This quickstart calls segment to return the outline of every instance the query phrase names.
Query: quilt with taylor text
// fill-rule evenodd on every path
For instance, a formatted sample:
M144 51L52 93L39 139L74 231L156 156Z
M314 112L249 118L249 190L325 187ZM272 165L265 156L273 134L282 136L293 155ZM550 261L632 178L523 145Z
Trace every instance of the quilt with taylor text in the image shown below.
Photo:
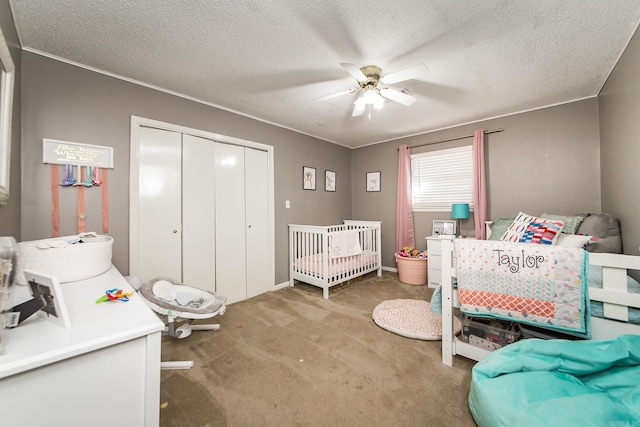
M499 241L482 241L455 239L454 244L457 266L457 283L461 311L471 316L500 318L564 332L590 339L589 298L587 280L588 252L581 249L526 243L514 243Z

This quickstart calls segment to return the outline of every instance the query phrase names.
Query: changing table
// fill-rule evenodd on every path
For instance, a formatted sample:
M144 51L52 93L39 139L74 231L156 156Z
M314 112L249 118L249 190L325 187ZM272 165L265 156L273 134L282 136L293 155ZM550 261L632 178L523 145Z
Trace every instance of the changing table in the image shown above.
M107 272L91 279L61 284L62 292L71 319L72 329L66 329L38 315L34 315L16 328L6 331L7 354L0 356L0 415L3 425L23 426L44 425L128 426L158 426L159 422L161 333L165 326L137 295L131 296L129 302L113 301L96 304L95 301L109 289L116 288L127 290L133 289L113 265ZM27 286L14 285L13 305L32 299Z

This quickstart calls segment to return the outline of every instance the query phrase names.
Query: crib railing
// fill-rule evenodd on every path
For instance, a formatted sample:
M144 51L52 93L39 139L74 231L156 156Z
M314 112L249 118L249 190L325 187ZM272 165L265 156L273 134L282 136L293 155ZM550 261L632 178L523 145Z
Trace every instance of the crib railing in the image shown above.
M340 283L373 270L381 268L381 242L380 223L367 221L345 221L344 224L327 226L289 225L290 266L291 276L298 275L304 275L303 281L313 278L312 284L319 282L330 284ZM359 243L362 250L362 254L335 258L330 257L330 251L334 233L351 230L357 233Z

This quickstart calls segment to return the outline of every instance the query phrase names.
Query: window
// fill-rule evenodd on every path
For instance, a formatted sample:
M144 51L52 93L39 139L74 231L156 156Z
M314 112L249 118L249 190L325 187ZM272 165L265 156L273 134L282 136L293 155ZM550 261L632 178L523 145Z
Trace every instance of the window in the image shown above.
M452 203L469 203L472 210L473 194L473 162L472 145L463 147L440 150L411 155L412 191L412 205L414 211L435 212L450 212Z

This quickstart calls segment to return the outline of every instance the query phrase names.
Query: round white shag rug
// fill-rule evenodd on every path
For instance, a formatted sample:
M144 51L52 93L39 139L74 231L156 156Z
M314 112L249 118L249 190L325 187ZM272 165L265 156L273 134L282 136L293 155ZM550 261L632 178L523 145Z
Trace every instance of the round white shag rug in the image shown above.
M405 337L424 340L442 340L442 316L433 312L428 301L417 300L413 299L395 299L384 301L376 306L373 311L372 317L375 323L382 328L389 331ZM454 334L460 333L462 327L459 319L454 316Z

